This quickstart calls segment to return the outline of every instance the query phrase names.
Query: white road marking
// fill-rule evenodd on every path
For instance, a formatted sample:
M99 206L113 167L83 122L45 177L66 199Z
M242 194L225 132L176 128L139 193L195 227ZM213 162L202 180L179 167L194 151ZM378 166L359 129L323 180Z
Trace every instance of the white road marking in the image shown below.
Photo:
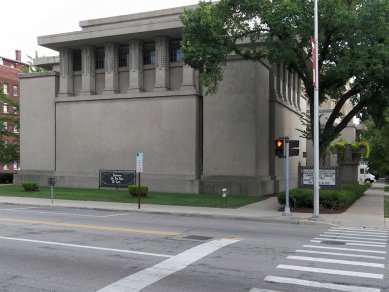
M333 241L344 242L360 243L375 244L379 244L383 246L386 246L386 243L379 242L375 241L367 240L357 240L339 239L333 239L331 238ZM320 237L318 238L314 238L314 240L328 241L330 239L326 238L322 238Z
M388 236L386 235L382 235L380 234L378 235L374 233L370 234L363 233L359 233L348 231L326 231L328 232L324 232L324 234L328 234L345 235L354 235L364 237L371 237L384 238L388 238Z
M261 289L257 288L253 288L248 292L283 292L278 290L277 290Z
M371 253L386 254L386 251L371 250L361 249L346 248L338 247L323 246L309 245L303 245L303 247L315 248L322 249L338 250L349 251L355 251L360 252Z
M380 241L386 242L388 240L386 239L378 238L374 238L368 237L370 238L363 237L351 236L335 235L328 235L322 234L324 235L320 235L320 237L338 238L353 239L369 240Z
M336 256L353 257L366 258L371 259L375 259L384 260L385 258L386 257L374 256L365 255L355 254L338 253L332 252L324 252L309 250L297 250L294 252L301 253L317 254L324 255L332 255Z
M381 290L380 289L364 287L359 286L343 285L330 283L326 283L314 281L303 280L283 277L268 276L264 279L267 283L268 282L297 285L315 288L321 288L341 291L352 292L380 292Z
M87 217L98 218L111 217L116 216L120 216L130 214L128 213L124 213L108 215L90 215L86 214L70 213L61 212L41 211L37 211L33 210L29 211L25 209L33 209L31 208L21 208L15 209L17 208L13 209L3 209L1 210L10 211L21 211L25 213L29 213L46 214L58 215L73 216ZM32 207L35 208L37 207Z
M38 208L36 207L25 207L21 208L14 208L0 209L0 211L13 211L24 210Z
M0 236L0 239L17 241L33 243L52 245L70 247L87 249L96 250L107 251L125 253L130 254L134 254L150 256L162 257L169 258L174 257L171 255L159 254L153 253L149 253L136 251L126 250L108 248L91 246L81 245L62 243L56 242L44 241L28 239L9 237L4 237Z
M388 234L388 231L374 229L370 229L352 228L346 228L334 227L329 230L338 230L336 231L342 230L347 231L351 231L356 232L354 231L360 232L380 234Z
M354 243L350 242L346 242L345 245L362 246L374 247L378 247L385 248L386 246L384 245L370 244ZM309 242L320 243L324 241L329 241L329 239L324 239L320 240L312 240ZM335 241L341 241L339 240L332 240Z
M383 274L367 273L361 272L347 271L343 270L327 269L308 267L291 265L284 265L282 264L277 266L277 268L284 269L299 271L300 271L329 274L339 275L350 276L366 278L381 279L383 279Z
M327 263L341 264L345 265L362 266L380 268L384 268L384 264L378 263L365 262L355 261L341 260L322 258L309 257L299 256L287 256L287 259L299 260L306 261L318 262Z
M191 264L216 251L224 247L240 241L239 239L222 239L218 240L215 240L201 244L183 252L151 267L133 274L99 290L98 292L117 292L121 291L126 292L133 292L138 291L164 278L185 268Z

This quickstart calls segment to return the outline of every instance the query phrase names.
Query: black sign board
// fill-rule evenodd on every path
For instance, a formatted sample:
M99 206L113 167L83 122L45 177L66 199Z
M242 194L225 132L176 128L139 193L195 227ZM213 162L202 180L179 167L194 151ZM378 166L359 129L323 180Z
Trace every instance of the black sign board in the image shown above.
M135 177L136 173L134 170L100 170L99 173L99 187L106 187L127 188L129 184L130 185L134 185L136 182L135 183L136 175Z

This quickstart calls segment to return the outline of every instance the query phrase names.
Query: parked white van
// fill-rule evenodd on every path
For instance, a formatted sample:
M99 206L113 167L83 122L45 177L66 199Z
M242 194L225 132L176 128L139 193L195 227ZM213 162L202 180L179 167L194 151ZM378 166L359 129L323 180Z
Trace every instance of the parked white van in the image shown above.
M372 183L375 182L376 182L376 180L375 176L369 173L369 169L367 165L361 164L363 165L360 165L359 179L361 183L368 182Z

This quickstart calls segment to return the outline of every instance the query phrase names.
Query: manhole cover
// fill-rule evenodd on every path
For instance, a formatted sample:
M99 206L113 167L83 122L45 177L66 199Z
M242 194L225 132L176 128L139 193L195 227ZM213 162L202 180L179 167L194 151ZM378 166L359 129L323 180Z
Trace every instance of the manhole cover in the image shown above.
M322 241L323 244L334 245L345 245L345 242L333 241Z
M197 240L203 240L203 241L207 240L212 239L212 237L202 236L194 235L191 235L183 237L184 239Z

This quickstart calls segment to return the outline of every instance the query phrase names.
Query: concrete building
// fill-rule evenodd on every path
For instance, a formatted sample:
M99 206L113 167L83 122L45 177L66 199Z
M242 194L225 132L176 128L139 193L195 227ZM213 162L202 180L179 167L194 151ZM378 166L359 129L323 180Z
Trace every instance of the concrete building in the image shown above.
M17 181L37 180L41 185L47 184L47 175L55 175L58 186L98 188L98 169L135 169L135 152L144 152L144 170L141 182L156 191L219 193L221 187L228 187L230 193L248 195L269 194L283 189L284 160L274 157L274 139L284 135L298 140L301 124L298 116L306 110L306 102L301 96L300 83L295 72L288 72L282 65L248 61L234 55L229 56L223 80L216 95L204 95L195 70L183 64L179 43L182 36L182 24L179 18L183 7L100 19L80 21L81 31L38 37L38 44L59 51L59 58L40 58L36 64L50 69L51 71L31 74L21 74L22 111L21 116L21 169ZM298 161L305 165L302 153L306 150L304 145L300 151L300 156L291 158L291 185L296 185Z
M16 49L15 54L15 59L0 56L0 87L3 91L3 93L11 97L15 101L19 101L20 84L18 76L20 72L20 68L27 65L21 61L21 51ZM16 173L19 169L19 161L15 161L11 163L6 165L0 164L0 173ZM0 104L0 115L9 115L15 110L12 106L6 104ZM13 131L18 134L19 129L10 123L4 121L2 127L6 127L8 131ZM2 136L4 137L0 137L5 143L12 143L12 137Z

